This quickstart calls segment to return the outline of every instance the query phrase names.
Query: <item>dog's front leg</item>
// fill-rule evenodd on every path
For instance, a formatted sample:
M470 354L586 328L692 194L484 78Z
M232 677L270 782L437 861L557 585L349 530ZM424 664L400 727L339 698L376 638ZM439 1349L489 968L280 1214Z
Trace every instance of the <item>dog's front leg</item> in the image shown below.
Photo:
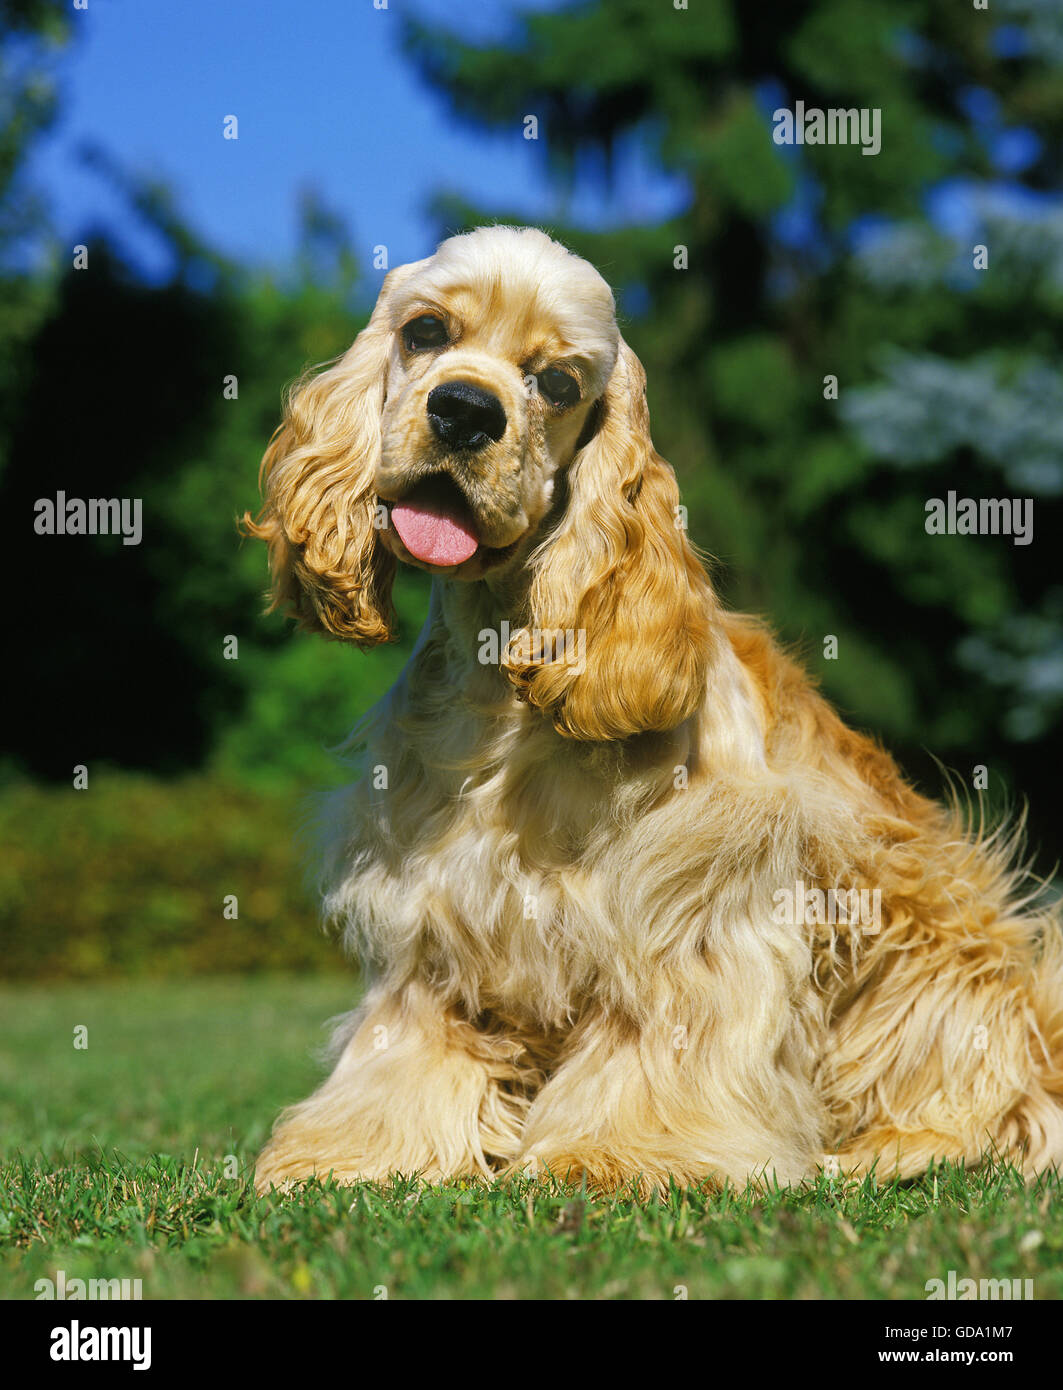
M552 1176L601 1190L614 1190L636 1181L644 1193L667 1190L670 1183L719 1186L727 1179L797 1181L815 1169L824 1119L811 1087L797 1029L779 1025L788 1013L781 998L779 1009L742 1008L739 996L731 994L731 1019L724 1021L717 1007L697 1024L693 1008L684 1011L690 1022L682 1025L667 1016L637 1024L604 1014L588 1017L571 1040L568 1055L533 1101L526 1117L522 1152L509 1171Z
M315 1175L344 1183L415 1173L432 1180L460 1174L490 1175L493 1161L504 1161L518 1152L524 1104L518 1086L512 1095L503 1083L516 1077L517 1045L501 1038L486 1038L444 1005L428 986L412 980L396 990L377 985L341 1031L342 1049L331 1076L307 1099L282 1113L256 1165L256 1190L285 1187Z

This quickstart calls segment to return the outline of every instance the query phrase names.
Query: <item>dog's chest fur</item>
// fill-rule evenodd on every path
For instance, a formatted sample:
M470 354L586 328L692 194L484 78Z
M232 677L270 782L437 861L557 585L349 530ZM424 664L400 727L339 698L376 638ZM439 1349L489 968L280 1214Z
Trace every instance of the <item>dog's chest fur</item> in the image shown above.
M788 993L800 989L810 970L807 944L791 928L772 926L764 865L771 859L783 884L799 861L799 832L780 834L779 808L792 798L782 789L774 805L760 780L748 782L749 815L734 813L743 796L730 768L716 789L698 768L699 748L712 743L712 729L692 726L619 744L588 744L562 738L539 712L518 704L496 669L468 658L473 643L456 644L443 626L430 623L404 676L373 717L362 778L331 805L327 910L345 929L347 943L378 976L425 978L471 1014L492 1010L539 1028L566 1028L592 1003L626 1014L666 1007L667 982L730 963L751 981L764 971Z

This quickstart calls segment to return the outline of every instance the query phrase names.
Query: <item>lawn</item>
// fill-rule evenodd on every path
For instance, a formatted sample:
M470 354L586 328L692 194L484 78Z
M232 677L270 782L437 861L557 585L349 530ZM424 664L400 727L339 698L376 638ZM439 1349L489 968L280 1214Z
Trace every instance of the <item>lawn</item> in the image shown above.
M320 1070L314 1054L327 1038L326 1019L350 1006L356 987L342 976L249 975L185 980L33 985L0 988L0 1291L6 1297L33 1297L33 1281L61 1270L70 1278L141 1278L145 1298L325 1297L470 1299L923 1298L931 1278L1032 1278L1035 1298L1063 1297L1063 1193L1058 1179L1024 1186L1003 1167L971 1176L950 1168L910 1184L819 1182L799 1191L680 1193L647 1205L629 1197L591 1198L553 1183L419 1185L413 1178L349 1189L316 1186L295 1197L255 1198L250 1186L250 1165L279 1106L306 1093ZM87 1048L74 1048L75 1029L87 1028Z

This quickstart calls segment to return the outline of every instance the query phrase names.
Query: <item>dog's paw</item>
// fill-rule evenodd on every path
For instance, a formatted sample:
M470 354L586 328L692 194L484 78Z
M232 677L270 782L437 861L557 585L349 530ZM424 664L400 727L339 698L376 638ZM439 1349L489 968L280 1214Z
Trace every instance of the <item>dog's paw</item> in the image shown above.
M326 1157L315 1158L281 1149L270 1144L258 1157L255 1168L255 1191L262 1196L274 1191L279 1194L287 1194L313 1180L346 1186L365 1181L379 1181L389 1177L389 1173L353 1156L347 1156L333 1160Z
M571 1187L583 1188L590 1192L605 1194L634 1190L642 1198L668 1191L671 1180L671 1173L657 1165L600 1149L589 1150L581 1149L548 1151L540 1149L527 1151L512 1163L503 1176L537 1180L552 1179Z

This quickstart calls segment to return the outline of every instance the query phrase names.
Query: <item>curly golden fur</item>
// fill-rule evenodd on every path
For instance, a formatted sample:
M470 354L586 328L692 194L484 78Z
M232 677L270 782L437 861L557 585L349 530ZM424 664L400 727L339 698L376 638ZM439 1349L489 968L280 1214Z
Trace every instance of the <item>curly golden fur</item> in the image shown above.
M878 745L847 728L759 622L723 610L682 526L676 479L651 444L642 368L617 331L611 292L594 269L536 230L491 227L445 241L433 257L389 274L368 326L339 362L298 386L264 461L265 507L248 529L268 542L276 600L307 627L368 647L393 636L390 584L400 560L434 573L430 616L401 679L352 737L363 750L363 774L326 807L325 906L371 977L365 1000L338 1030L334 1071L312 1096L284 1113L257 1164L259 1189L329 1173L342 1182L416 1172L426 1178L546 1170L602 1188L810 1176L827 1157L843 1169L915 1174L938 1156L976 1163L990 1148L1035 1171L1063 1160L1063 947L1058 916L1028 891L1011 836L967 827L960 813L918 796ZM454 381L505 427L452 448L428 398ZM421 496L432 526L474 536L475 553L443 565L424 558L396 509ZM537 387L570 376L561 403Z

